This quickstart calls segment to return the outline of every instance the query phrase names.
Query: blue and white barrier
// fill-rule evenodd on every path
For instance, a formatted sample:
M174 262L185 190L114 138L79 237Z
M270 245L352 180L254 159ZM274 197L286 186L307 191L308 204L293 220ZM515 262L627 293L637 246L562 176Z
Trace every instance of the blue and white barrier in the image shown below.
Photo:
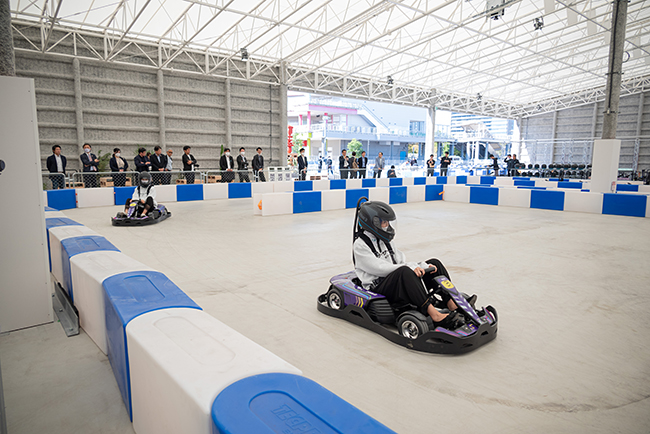
M276 374L259 375L241 380L231 385L219 394L212 407L213 427L212 434L274 434L278 433L333 434L395 434L391 430L316 383L304 377L288 374Z
M49 228L48 233L48 243L49 247L51 272L58 282L64 285L63 256L63 250L61 244L62 241L72 237L89 236L95 235L99 237L99 234L92 230L84 226L77 224L78 225L62 226L57 226ZM50 219L46 214L46 221ZM69 289L64 286L64 289L68 290Z
M108 350L107 354L125 404L132 421L131 389L129 359L126 330L131 320L143 314L156 310L182 307L200 309L191 299L163 274L155 271L138 271L118 274L107 278L103 283L104 291L105 319Z
M379 179L352 180L362 182L362 188L346 189L338 189L338 184L331 184L332 189L319 192L309 191L309 184L297 184L299 191L270 194L256 194L254 202L255 214L266 216L353 208L360 196L365 196L372 200L381 201L391 204L410 203L423 201L442 200L461 203L541 209L645 217L650 213L646 198L650 191L646 194L626 191L608 196L601 193L589 193L588 183L577 181L556 181L522 178L497 178L486 176L457 176L459 177L399 178L385 179L385 183L393 183L388 187L371 187L378 184ZM639 191L648 186L635 185Z
M225 388L238 381L254 375L269 373L284 373L302 375L301 371L203 311L195 309L178 308L158 310L144 314L132 320L126 329L129 357L134 430L139 434L180 433L211 433L211 417L212 405L217 397ZM236 415L239 419L244 412L242 408Z
M72 285L75 289L74 305L78 308L80 325L104 354L108 354L108 347L106 335L105 306L103 283L107 278L115 275L135 271L142 272L155 270L117 251L100 250L77 255L70 258L70 269L72 277Z
M130 417L138 434L165 432L169 433L206 434L224 432L248 434L247 427L265 414L252 414L248 406L236 405L223 414L224 393L241 396L252 387L263 397L255 402L273 409L281 409L275 417L283 421L281 426L299 433L311 426L323 426L322 433L346 432L373 433L393 433L387 428L325 389L302 377L299 370L207 314L163 274L155 271L123 254L102 237L55 211L47 210L51 217L47 219L48 237L52 235L61 246L55 250L63 253L55 258L57 269L65 269L64 255L69 259L69 287L74 289L74 303L79 312L81 326L108 358ZM346 190L305 191L309 200L319 195L328 193L340 200L340 207L345 208ZM292 200L296 192L278 194ZM301 408L307 409L312 413L291 414ZM290 399L294 406L286 411ZM308 201L299 206L311 207ZM234 419L239 425L230 425Z
M61 241L61 258L62 256L63 285L71 299L74 301L74 292L70 264L70 259L76 255L96 251L119 251L116 247L105 238L98 235L85 235L87 236L70 237Z

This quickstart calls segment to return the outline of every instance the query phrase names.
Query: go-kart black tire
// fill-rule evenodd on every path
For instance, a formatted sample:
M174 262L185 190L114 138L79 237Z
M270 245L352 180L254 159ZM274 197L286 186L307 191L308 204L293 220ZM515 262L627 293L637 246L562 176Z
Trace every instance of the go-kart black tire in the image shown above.
M344 298L342 293L339 289L335 288L330 288L326 295L326 300L329 307L336 310L342 310L345 306Z
M428 324L409 312L403 314L398 318L397 327L399 333L403 336L410 339L415 339L429 331Z

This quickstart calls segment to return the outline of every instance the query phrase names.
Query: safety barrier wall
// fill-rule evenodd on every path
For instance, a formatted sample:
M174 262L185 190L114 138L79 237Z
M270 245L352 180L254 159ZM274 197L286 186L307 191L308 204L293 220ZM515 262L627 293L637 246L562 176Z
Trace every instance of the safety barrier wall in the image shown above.
M314 382L303 377L301 371L206 313L166 276L128 257L100 235L48 207L45 213L50 249L51 268L57 281L67 290L79 313L80 324L109 360L129 415L138 434L169 433L208 434L226 432L238 434L285 432L315 432L328 433L353 432L394 433L386 427ZM278 193L289 198L301 194L314 195L334 193L344 200L347 190ZM249 194L252 190L224 185L229 198ZM197 194L193 189L180 189L177 194ZM275 194L270 186L255 194ZM252 391L257 394L246 401L241 399ZM350 197L362 193L351 189Z
M585 187L584 183L576 182L548 181L514 180L510 186L503 183L496 185L487 183L483 180L468 176L463 184L455 183L420 185L420 184L340 190L287 192L264 194L255 194L253 204L255 214L265 216L354 208L359 198L363 196L391 204L395 204L439 200L461 203L516 207L641 217L650 217L650 208L646 194L626 192L610 193L591 193ZM470 185L468 181L485 182Z
M350 208L361 190L366 190L370 200L379 200L394 204L430 200L432 196L425 189L432 185L445 186L444 201L522 207L563 210L574 210L589 209L592 213L599 199L570 195L571 199L566 205L560 195L541 196L508 192L483 192L469 189L465 187L491 187L501 189L521 189L537 191L589 192L589 182L575 180L543 179L522 177L456 176L438 177L344 179L245 183L187 184L157 186L157 201L163 203L178 201L254 198L255 213L266 216ZM134 187L115 187L111 189L87 189L71 198L71 190L54 190L46 192L49 205L64 209L77 207L107 205L123 205L133 193ZM608 199L602 203L600 214L640 215L643 199ZM624 182L616 185L616 193L635 196L650 194L650 186ZM547 198L538 207L537 203L540 197L548 198L555 197L555 206L548 208ZM310 193L321 192L320 195L299 194L296 198L282 197L281 193ZM268 198L267 205L264 210L262 195L276 193ZM390 187L388 191L382 191L381 187ZM619 205L625 207L620 210L614 208Z

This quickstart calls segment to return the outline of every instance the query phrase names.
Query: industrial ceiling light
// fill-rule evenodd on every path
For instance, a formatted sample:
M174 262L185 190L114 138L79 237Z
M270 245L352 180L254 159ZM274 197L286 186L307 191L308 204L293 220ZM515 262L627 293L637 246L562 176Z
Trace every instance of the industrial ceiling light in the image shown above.
M392 77L392 76L388 75L390 76L387 76L387 81L388 85L393 85L394 81Z
M242 48L240 49L241 55L241 60L245 62L249 60L249 54L246 48Z
M544 26L544 22L543 17L537 17L539 18L534 18L533 22L534 30L541 30Z

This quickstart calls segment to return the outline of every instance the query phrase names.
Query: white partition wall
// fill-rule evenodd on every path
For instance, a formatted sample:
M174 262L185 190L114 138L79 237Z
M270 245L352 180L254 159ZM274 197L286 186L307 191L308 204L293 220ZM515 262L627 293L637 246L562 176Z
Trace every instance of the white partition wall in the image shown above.
M11 224L3 224L0 228L0 245L3 249L0 264L0 333L50 322L52 318L51 286L44 213L43 181L41 175L41 163L37 125L34 80L24 78L0 77L0 158L6 163L6 168L0 175L0 196L4 205L20 211L19 217L11 219Z

